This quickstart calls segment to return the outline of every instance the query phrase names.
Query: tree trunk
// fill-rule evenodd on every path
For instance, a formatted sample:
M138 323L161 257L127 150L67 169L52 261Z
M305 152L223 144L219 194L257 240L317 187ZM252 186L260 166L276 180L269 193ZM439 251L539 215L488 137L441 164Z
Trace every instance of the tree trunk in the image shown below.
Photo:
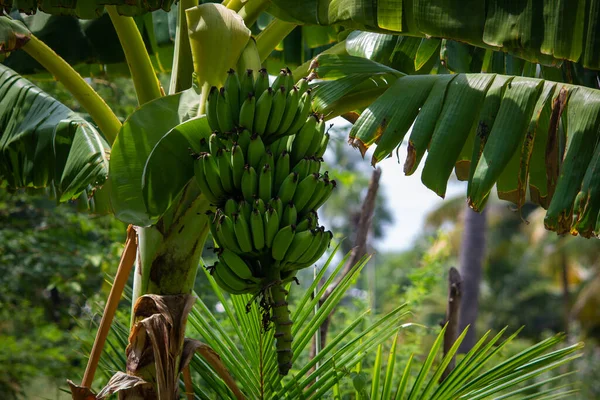
M485 250L486 213L485 209L480 214L467 207L464 216L464 229L461 246L459 259L460 263L460 274L462 278L462 297L461 301L459 326L461 332L469 325L469 330L465 338L459 348L459 353L466 353L473 347L476 342L476 332L475 325L478 313L479 293L479 289L482 276L482 268Z
M562 292L563 302L563 329L565 334L569 335L570 313L570 298L568 276L569 273L568 268L568 261L566 253L563 248L560 255L561 269Z

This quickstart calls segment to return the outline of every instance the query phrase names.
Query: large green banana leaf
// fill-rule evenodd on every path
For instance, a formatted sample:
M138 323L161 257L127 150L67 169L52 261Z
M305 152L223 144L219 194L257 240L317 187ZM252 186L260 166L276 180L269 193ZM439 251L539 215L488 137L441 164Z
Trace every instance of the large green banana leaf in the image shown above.
M58 201L68 201L85 192L90 194L105 182L108 174L108 158L109 146L95 127L78 115L5 66L0 65L0 180L5 182L10 189L51 187Z
M103 14L106 5L116 5L119 14L130 16L140 15L152 11L160 10L169 11L176 0L68 0L60 0L56 1L44 0L0 0L0 10L2 9L6 12L11 12L14 8L21 12L29 14L35 13L38 9L43 12L56 15L72 15L84 19L93 19Z
M496 184L499 197L522 206L529 190L530 200L547 208L546 227L559 233L569 232L587 237L600 234L600 174L595 173L600 164L600 147L598 142L600 123L600 90L528 77L487 74L406 75L387 66L360 57L324 55L318 58L317 74L321 80L315 92L315 106L322 112L333 117L366 106L350 132L350 143L365 154L371 145L377 145L372 157L373 165L390 155L399 147L407 133L411 130L404 171L412 175L427 150L428 154L422 174L422 182L441 196L445 195L447 182L454 170L460 179L468 180L468 202L474 209L479 210L484 206L491 190Z
M505 51L531 62L553 65L564 59L577 62L581 61L586 68L600 69L600 0L530 0L514 1L492 0L298 0L273 0L272 12L282 19L299 23L325 25L340 24L348 28L377 32L401 34L405 36L428 37L451 39L479 47Z

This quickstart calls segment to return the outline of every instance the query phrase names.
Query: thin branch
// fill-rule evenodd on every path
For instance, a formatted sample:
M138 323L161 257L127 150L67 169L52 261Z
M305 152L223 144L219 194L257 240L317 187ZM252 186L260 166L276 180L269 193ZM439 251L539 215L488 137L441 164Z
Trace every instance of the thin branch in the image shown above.
M136 232L132 225L129 225L127 229L127 237L116 275L109 295L104 310L84 375L81 386L86 387L91 387L100 357L113 319L134 262L137 251Z
M448 303L445 320L442 326L447 325L444 335L443 354L446 355L453 345L458 337L461 294L461 287L462 279L459 272L456 268L451 267L449 272L448 283ZM454 356L440 378L440 383L447 377L454 368L456 361Z

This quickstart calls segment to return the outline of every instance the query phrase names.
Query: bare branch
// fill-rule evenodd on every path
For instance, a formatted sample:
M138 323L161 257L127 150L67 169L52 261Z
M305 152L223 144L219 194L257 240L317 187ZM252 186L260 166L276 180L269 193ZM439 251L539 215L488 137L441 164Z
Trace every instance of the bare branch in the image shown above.
M446 330L444 334L443 354L446 355L454 344L458 336L461 294L461 289L462 279L459 272L456 268L451 267L449 271L448 283L448 303L445 320L442 325L446 325ZM440 378L440 383L448 376L455 366L455 358L454 356Z

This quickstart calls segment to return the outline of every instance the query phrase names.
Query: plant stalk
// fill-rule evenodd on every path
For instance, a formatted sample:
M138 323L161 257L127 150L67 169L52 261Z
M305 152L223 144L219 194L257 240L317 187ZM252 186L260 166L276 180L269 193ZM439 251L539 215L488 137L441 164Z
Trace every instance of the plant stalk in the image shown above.
M268 0L248 0L244 5L239 11L238 13L244 21L247 27L251 27L257 20L259 15L268 8L270 1Z
M174 94L192 87L192 82L193 64L189 37L187 33L188 30L185 10L198 5L198 0L180 0L178 4L178 14L176 35L175 39L174 54L170 84L169 89L169 94Z
M62 83L65 87L89 114L97 125L104 135L108 143L112 145L122 125L118 118L106 103L76 71L63 59L59 56L48 46L33 35L31 35L28 42L21 48L37 61L55 77L58 81Z
M261 62L264 62L275 48L297 25L293 23L286 22L275 18L256 38L256 42L257 48Z
M120 16L117 11L116 6L108 6L107 4L106 9L111 19L126 57L127 63L129 67L136 92L139 104L142 105L163 95L162 91L144 42L135 22L132 17Z

